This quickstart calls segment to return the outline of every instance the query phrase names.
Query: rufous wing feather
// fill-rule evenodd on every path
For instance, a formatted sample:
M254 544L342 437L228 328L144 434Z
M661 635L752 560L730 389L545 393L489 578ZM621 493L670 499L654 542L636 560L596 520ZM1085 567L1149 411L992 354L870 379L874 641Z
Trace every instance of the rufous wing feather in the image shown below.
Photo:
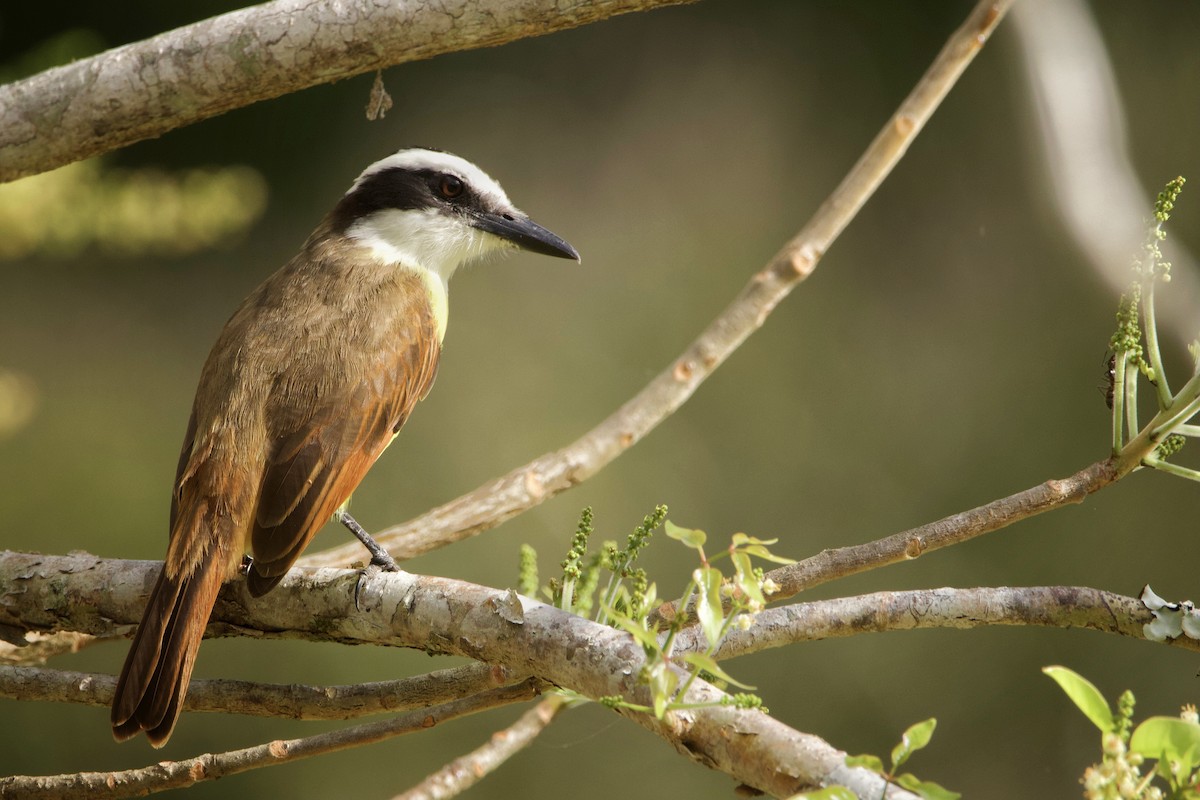
M251 537L254 560L246 580L253 596L261 596L275 586L322 526L349 497L407 419L417 402L427 394L436 375L440 346L427 325L421 336L412 336L378 365L370 380L364 379L348 394L329 396L299 430L280 434L265 469Z

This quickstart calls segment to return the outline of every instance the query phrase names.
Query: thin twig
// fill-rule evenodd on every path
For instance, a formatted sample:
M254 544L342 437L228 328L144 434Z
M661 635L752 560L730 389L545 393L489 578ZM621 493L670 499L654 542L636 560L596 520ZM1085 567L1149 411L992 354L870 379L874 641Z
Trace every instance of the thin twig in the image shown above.
M15 631L14 642L4 641L0 643L0 664L21 665L44 664L48 659L61 654L78 652L88 647L116 636L100 637L69 631L62 631L50 634L40 633L32 633L26 634L22 631Z
M534 740L553 720L567 703L561 695L551 695L538 703L511 726L494 734L489 742L426 777L422 782L394 798L394 800L441 800L458 795L485 777Z
M164 762L138 769L106 773L91 772L53 776L19 776L0 778L0 798L21 798L25 800L44 800L72 798L103 800L139 796L152 792L184 787L250 770L341 750L427 729L449 720L491 708L528 700L540 691L541 683L533 679L519 684L478 694L428 709L406 713L392 718L298 739L278 740L248 748L173 762Z
M788 242L765 267L759 270L734 300L673 363L657 375L646 387L584 436L557 452L546 454L473 491L401 525L382 531L376 538L396 559L407 559L484 532L591 477L644 436L687 401L703 381L764 323L771 311L816 268L816 264L897 163L1011 5L1011 0L980 1L962 26L954 32L924 76L840 184L795 238ZM346 566L362 558L361 546L353 544L306 556L301 562L308 566Z
M963 542L981 535L999 530L1021 520L1067 505L1081 503L1089 495L1129 474L1153 450L1153 442L1143 437L1128 445L1118 456L1094 464L1065 479L1047 481L1037 486L960 513L864 544L828 549L808 558L767 572L765 576L775 582L780 588L768 598L773 602L787 599L803 591L834 580L919 557L928 552ZM674 603L664 603L651 616L651 623L669 620L678 613Z
M789 605L759 612L748 629L731 629L714 657L725 659L800 642L852 636L862 633L937 628L966 629L998 625L1014 625L1088 629L1145 640L1143 626L1152 621L1154 616L1139 599L1086 587L1053 586L1047 587L951 588L876 593ZM682 652L702 651L709 645L699 628L691 628L676 636L677 649ZM1181 636L1167 643L1193 651L1200 651L1200 641Z
M502 667L479 664L470 664L409 678L349 685L315 686L296 684L280 685L246 681L192 679L184 708L191 712L219 712L254 716L314 720L342 720L429 707L465 696L520 682L528 678L526 673L511 673ZM116 682L114 676L34 667L0 666L0 697L26 701L34 700L75 703L106 707L111 705Z
M828 549L809 558L770 571L766 574L779 585L780 591L770 596L772 601L786 599L812 587L840 578L903 561L915 559L928 552L966 541L1036 515L1067 505L1081 503L1090 494L1108 485L1120 477L1115 460L1107 460L1093 464L1066 479L1051 480L1009 496L879 540L858 545Z

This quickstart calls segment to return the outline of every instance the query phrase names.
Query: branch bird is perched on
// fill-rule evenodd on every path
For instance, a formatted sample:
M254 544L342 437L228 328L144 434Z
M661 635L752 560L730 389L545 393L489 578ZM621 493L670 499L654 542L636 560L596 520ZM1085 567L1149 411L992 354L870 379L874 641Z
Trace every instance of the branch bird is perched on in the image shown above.
M114 738L124 741L143 730L156 748L166 743L177 721L203 633L221 585L238 574L244 552L254 555L245 577L252 596L271 591L326 521L337 513L353 531L358 525L339 510L433 384L447 321L447 282L458 266L494 252L513 248L578 260L576 249L517 210L497 183L469 161L440 151L407 148L368 167L309 237L300 253L257 288L224 327L201 373L173 487L168 552L118 681L111 716ZM375 558L390 561L381 550Z

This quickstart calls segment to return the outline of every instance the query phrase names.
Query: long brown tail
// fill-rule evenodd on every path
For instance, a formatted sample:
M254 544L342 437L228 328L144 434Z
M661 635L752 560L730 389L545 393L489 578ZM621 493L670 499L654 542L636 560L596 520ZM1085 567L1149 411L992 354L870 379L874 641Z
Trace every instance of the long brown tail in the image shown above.
M124 741L144 730L153 747L162 747L169 739L181 711L198 650L219 590L227 574L229 558L219 544L186 575L168 576L165 566L156 582L117 683L111 714L114 739Z

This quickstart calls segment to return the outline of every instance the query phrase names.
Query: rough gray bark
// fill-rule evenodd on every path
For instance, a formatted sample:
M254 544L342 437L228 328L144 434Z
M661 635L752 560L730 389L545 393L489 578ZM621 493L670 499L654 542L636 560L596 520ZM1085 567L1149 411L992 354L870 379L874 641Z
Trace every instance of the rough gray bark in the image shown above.
M252 103L390 66L450 52L479 48L574 27L624 13L683 3L691 0L449 0L398 0L386 3L369 0L278 0L225 14L37 74L30 78L0 87L0 183L42 172L137 142Z
M291 570L275 591L253 600L240 580L225 586L216 607L209 633L238 629L317 640L415 647L431 652L459 655L529 673L592 698L619 695L632 704L650 705L649 689L638 680L647 659L641 646L629 635L516 594L443 578L367 571L320 569L312 571ZM879 796L885 787L877 774L844 765L844 753L816 736L796 730L760 712L724 705L670 712L662 721L647 713L620 712L673 745L680 753L775 797L788 797L804 789L831 784L847 786L861 796ZM0 552L0 624L11 629L76 630L105 634L137 622L160 564L154 562L110 560L84 554L61 556ZM682 702L718 703L724 693L698 679ZM889 798L914 797L893 786L888 789Z

